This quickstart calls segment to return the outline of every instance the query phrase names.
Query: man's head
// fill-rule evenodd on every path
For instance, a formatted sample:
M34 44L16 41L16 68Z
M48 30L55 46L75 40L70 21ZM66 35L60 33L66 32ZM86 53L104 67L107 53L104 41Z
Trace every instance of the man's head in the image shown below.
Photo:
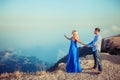
M98 34L100 32L100 28L95 28L94 33L94 34Z

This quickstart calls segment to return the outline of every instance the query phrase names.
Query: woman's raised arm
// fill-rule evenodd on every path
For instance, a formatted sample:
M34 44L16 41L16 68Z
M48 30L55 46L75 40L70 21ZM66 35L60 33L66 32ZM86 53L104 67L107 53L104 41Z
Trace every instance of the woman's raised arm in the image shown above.
M65 35L64 36L65 38L69 40L73 39L71 38L70 38Z

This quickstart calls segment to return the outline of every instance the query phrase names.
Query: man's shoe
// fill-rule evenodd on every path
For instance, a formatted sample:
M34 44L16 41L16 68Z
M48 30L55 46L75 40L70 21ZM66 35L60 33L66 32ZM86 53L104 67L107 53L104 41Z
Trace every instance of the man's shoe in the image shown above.
M93 69L96 69L96 67L93 67Z
M102 72L103 71L98 71L98 74L101 74Z

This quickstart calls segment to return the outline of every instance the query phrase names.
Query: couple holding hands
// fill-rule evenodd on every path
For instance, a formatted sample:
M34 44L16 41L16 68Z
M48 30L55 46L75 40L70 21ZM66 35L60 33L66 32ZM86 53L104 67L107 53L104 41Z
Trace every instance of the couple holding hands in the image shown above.
M101 36L99 33L100 33L100 28L95 28L94 32L95 36L93 40L94 41L89 42L91 43L86 44L80 41L76 30L73 30L72 33L72 37L70 38L65 35L64 34L65 38L66 38L71 41L71 42L68 55L67 59L67 63L66 68L67 73L77 73L82 72L82 68L80 63L79 60L79 55L78 50L77 43L79 43L83 45L85 46L83 47L92 47L92 49L94 60L94 64L93 69L96 69L98 65L98 70L99 72L97 73L101 73L102 71L102 66L100 54L101 48L102 37Z

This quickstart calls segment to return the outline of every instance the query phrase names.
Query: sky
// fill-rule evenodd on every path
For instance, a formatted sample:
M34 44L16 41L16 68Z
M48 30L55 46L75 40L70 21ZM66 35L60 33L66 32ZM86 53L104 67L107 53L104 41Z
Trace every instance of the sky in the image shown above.
M0 0L0 50L12 50L17 51L16 53L21 55L34 56L35 56L42 60L50 62L55 62L68 53L69 49L70 41L69 41L64 38L64 34L65 34L70 37L71 35L71 31L73 30L77 30L81 41L85 43L89 43L94 37L94 36L93 32L95 27L99 27L101 30L101 34L103 38L108 37L114 35L120 34L120 0ZM78 47L83 45L78 44Z

